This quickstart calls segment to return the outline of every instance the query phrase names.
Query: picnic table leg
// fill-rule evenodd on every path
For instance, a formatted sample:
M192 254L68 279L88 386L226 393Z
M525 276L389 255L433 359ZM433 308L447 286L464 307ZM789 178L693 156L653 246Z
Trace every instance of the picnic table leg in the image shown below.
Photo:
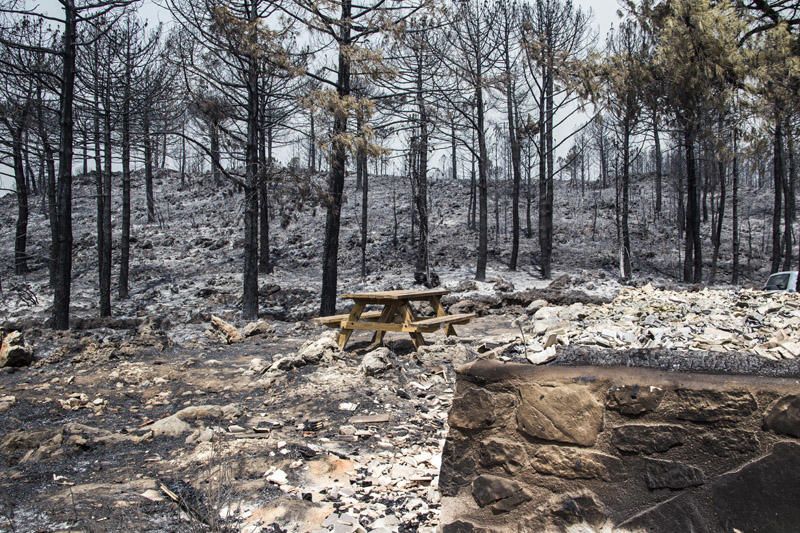
M441 303L441 297L437 296L433 296L429 301L435 312L437 317L445 316L448 314ZM446 336L457 336L454 326L452 324L448 324L445 329Z
M340 351L343 351L353 331L352 329L341 328L337 338L337 341ZM356 302L346 320L348 322L355 322L360 318L364 305L363 303Z
M409 302L401 304L400 308L405 324L410 324L416 320L412 309ZM417 349L425 345L425 340L422 334L418 331L409 332L410 337L411 335L413 346Z
M383 323L389 323L394 317L396 308L396 304L392 302L384 305L381 316L379 317L377 321ZM376 331L373 335L372 340L370 344L370 348L377 347L382 345L384 336L386 332L384 331Z

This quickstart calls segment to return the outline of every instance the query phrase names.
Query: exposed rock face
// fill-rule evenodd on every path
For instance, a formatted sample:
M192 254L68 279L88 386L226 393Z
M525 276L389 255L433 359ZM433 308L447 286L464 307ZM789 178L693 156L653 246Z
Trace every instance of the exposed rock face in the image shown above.
M541 474L555 476L565 479L599 479L610 481L615 478L623 477L623 465L621 460L611 455L607 454L560 446L541 446L531 459L531 464L534 469Z
M757 409L757 404L751 393L746 391L691 390L687 389L679 389L675 391L678 400L675 415L677 419L699 422L733 421L751 414Z
M524 446L511 440L494 437L490 437L484 443L479 453L480 463L486 467L501 466L507 473L512 474L520 470L528 464L528 455Z
M755 432L738 429L719 429L701 435L701 448L706 452L721 457L731 457L751 454L759 450L759 440Z
M611 442L619 450L626 453L652 454L665 452L684 443L688 435L688 431L681 426L666 424L647 425L641 424L632 424L613 428Z
M23 334L17 330L2 336L2 344L0 344L0 368L5 367L20 367L30 365L34 359L33 348L25 344Z
M537 439L589 446L593 445L603 426L603 407L589 387L580 385L567 385L560 387L545 387L533 384L520 389L521 402L517 412L517 420L520 432Z
M800 520L800 437L797 430L799 403L796 379L738 375L733 378L705 373L680 373L638 368L577 367L520 365L481 358L458 369L457 395L450 414L453 421L444 449L440 480L445 531L610 531L668 533L679 531L795 531Z
M606 402L608 408L619 412L626 415L640 415L644 413L654 411L660 404L664 396L665 392L662 388L650 386L630 385L612 387L608 392Z
M620 524L619 530L664 532L673 531L795 531L800 520L800 481L797 476L800 466L800 446L795 443L778 443L770 453L743 467L718 477L705 486L698 492L685 492L677 497L668 500ZM710 513L703 508L704 500L711 500Z
M653 490L665 488L672 489L683 489L689 487L703 485L705 477L703 471L696 467L677 462L654 459L648 459L646 463L646 472L645 477L646 483L649 489Z
M492 506L492 511L496 513L507 512L531 499L531 496L526 493L519 484L513 481L502 477L491 475L481 475L474 480L472 484L472 494L475 500L480 507Z
M792 395L781 398L771 405L767 411L764 418L764 427L777 433L794 437L800 438L800 395Z
M490 427L497 421L496 406L496 402L494 396L481 389L472 390L471 389L466 391L459 397L458 406L451 410L448 419L450 426L462 429L469 430L485 429Z

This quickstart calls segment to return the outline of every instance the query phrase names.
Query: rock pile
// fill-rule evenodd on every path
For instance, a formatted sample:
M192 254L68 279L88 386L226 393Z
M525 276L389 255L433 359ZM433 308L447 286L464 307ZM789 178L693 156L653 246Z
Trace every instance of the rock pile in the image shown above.
M610 304L588 305L577 303L567 306L552 306L537 302L529 308L533 315L530 321L522 321L527 343L517 348L518 355L527 356L532 363L543 363L555 356L555 345L576 345L615 349L651 349L699 350L717 352L751 352L772 360L794 359L800 356L800 296L786 293L768 293L750 290L703 290L695 292L682 292L659 290L647 285L640 288L625 288Z

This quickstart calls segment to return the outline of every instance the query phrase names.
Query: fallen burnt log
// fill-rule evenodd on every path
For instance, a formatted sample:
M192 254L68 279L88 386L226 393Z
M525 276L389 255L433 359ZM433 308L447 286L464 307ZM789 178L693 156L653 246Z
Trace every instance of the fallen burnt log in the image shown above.
M571 345L558 347L556 357L547 364L553 366L588 366L611 367L632 367L666 371L738 375L750 375L780 378L788 378L800 376L800 360L773 360L762 357L755 353L657 349L636 349L620 350L604 349L588 346Z

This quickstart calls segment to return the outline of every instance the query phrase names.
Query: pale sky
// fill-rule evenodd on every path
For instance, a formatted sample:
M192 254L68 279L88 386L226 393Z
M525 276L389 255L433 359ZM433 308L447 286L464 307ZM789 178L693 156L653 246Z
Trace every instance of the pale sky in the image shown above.
M598 44L603 45L608 28L618 20L617 13L619 6L618 0L575 0L576 4L592 10L594 23L598 33ZM145 0L142 5L141 12L153 22L166 22L170 21L170 15L153 0ZM38 5L49 13L54 14L60 14L60 6L57 0L42 0ZM13 187L13 180L4 175L0 175L0 189ZM0 160L0 174L6 174L12 170ZM0 190L0 196L5 195L5 191Z

